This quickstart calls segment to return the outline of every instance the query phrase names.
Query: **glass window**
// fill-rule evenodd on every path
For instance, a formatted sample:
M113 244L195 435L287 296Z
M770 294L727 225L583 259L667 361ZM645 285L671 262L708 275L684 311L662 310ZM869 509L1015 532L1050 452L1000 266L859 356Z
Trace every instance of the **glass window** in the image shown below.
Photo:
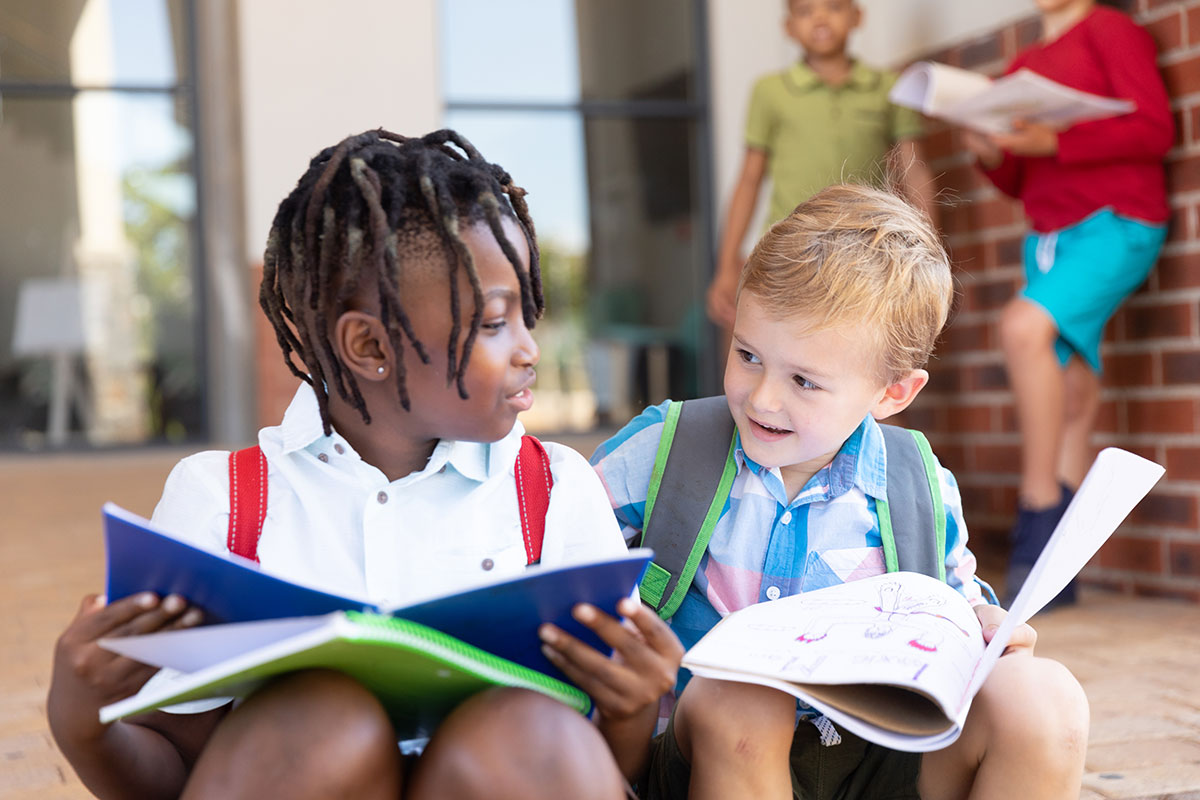
M24 191L0 193L0 448L37 449L50 446L131 444L202 437L205 432L200 375L202 359L194 236L197 207L190 94L181 87L160 89L134 82L176 81L181 3L90 0L81 4L0 1L0 19L6 32L0 55L0 174ZM58 72L51 41L78 56L66 73ZM128 89L89 88L103 75L132 84ZM103 47L81 48L78 42L97 36L94 26L104 27ZM142 55L128 60L116 52L141 42ZM38 85L13 79L20 72Z
M702 72L694 37L704 10L697 0L664 0L650 4L629 0L525 0L500 6L479 0L443 0L442 38L448 126L457 129L524 186L541 247L548 313L535 331L542 353L535 407L522 418L532 431L584 430L623 421L649 403L711 391L710 370L700 369L710 351L702 294L711 270L709 205L704 177L707 108L697 78Z

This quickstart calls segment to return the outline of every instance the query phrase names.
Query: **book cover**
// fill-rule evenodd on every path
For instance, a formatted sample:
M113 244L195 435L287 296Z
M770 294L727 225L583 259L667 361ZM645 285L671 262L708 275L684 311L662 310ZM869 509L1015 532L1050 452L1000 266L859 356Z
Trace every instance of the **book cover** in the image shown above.
M571 616L571 608L583 601L613 615L618 602L633 593L652 553L640 548L604 561L548 567L539 564L527 568L521 575L399 608L380 608L361 598L343 597L287 581L263 571L256 563L226 552L216 553L197 548L153 527L149 521L110 503L103 508L107 571L107 597L111 601L145 590L164 596L175 592L205 611L205 625L321 615L337 611L363 611L398 617L432 628L497 656L558 678L565 678L542 654L536 628L546 621L607 653L609 649L597 636Z
M1160 465L1119 449L1109 448L1101 451L1014 601L1003 623L985 648L976 614L963 596L946 584L918 573L895 572L750 606L728 615L684 655L683 666L699 676L766 685L791 693L856 735L893 749L916 752L939 750L959 737L973 699L1008 644L1014 630L1050 601L1082 568L1165 471Z
M442 718L469 695L496 685L536 690L586 714L591 701L580 689L532 669L498 657L431 628L404 619L371 613L338 611L322 616L238 623L100 640L104 648L146 663L169 662L185 673L166 683L148 685L136 695L101 708L100 719L105 723L171 704L218 696L244 697L269 678L292 671L318 667L338 670L355 678L379 698L403 739L429 736Z

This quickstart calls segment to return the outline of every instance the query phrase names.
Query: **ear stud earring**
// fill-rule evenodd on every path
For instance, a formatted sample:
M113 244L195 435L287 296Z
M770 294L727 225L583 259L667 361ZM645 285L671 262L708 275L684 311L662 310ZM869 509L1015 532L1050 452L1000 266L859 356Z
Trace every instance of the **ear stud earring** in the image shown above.
M385 366L379 366L377 369L378 374L384 374L385 370Z

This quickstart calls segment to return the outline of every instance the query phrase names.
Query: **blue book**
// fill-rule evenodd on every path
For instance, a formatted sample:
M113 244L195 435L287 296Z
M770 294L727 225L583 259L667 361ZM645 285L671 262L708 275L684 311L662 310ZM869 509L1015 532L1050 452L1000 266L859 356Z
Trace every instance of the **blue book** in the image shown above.
M434 629L488 653L565 681L565 676L544 657L536 629L547 621L606 653L610 649L594 634L570 615L573 606L585 602L615 616L618 601L632 594L653 552L638 548L622 556L603 561L556 567L533 566L517 577L403 607L388 608L306 587L268 574L254 562L226 552L216 553L197 548L151 526L149 521L108 502L103 509L107 567L106 593L110 602L145 590L164 596L175 592L205 611L205 625L325 615L342 610L394 616Z

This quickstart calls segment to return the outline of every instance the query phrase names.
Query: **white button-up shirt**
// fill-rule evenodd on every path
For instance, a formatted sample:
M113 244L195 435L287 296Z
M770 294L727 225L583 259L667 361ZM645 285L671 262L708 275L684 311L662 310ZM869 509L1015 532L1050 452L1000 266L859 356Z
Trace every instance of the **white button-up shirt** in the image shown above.
M267 512L257 552L263 569L291 581L388 606L403 605L519 574L527 564L515 489L514 465L524 430L519 421L504 439L491 443L441 441L424 469L395 481L362 460L346 440L336 433L324 435L313 390L302 384L279 426L262 429L258 439L268 463ZM569 447L545 442L554 483L547 513L541 563L554 565L623 555L625 546L605 490L586 460ZM155 525L204 549L225 551L229 512L228 451L207 451L185 458L172 470L153 516Z

